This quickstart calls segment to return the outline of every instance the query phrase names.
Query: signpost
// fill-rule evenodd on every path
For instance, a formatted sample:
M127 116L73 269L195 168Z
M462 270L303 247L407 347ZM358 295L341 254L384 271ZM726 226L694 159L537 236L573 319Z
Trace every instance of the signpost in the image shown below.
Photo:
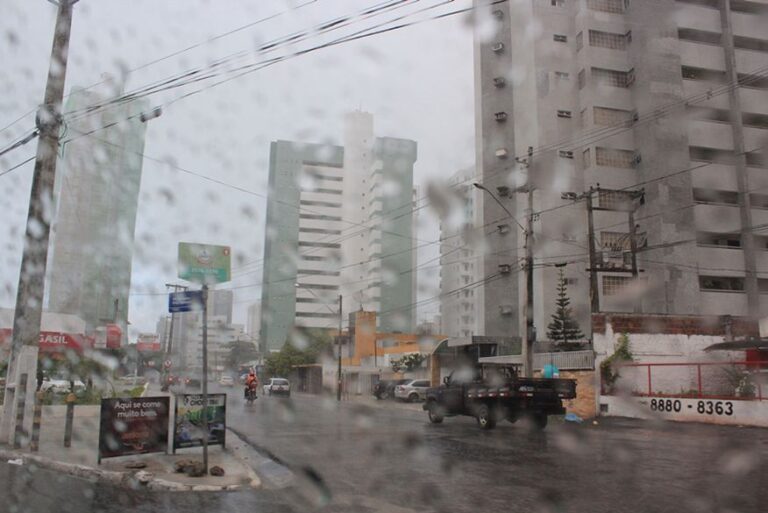
M124 398L102 399L100 419L98 462L105 458L159 452L167 452L170 397L145 397L143 398Z
M175 420L173 442L173 452L181 448L198 447L203 446L207 434L208 445L220 445L225 446L226 416L226 394L211 394L205 402L202 394L184 394L176 397L175 410ZM207 421L207 430L202 427L204 417ZM207 407L203 406L207 401Z
M179 242L178 247L178 277L193 282L202 284L202 288L199 292L202 306L202 405L208 404L208 390L207 385L208 377L207 340L207 313L208 289L209 285L231 281L231 247ZM206 474L208 470L208 436L202 436L203 454L203 463ZM201 421L203 433L209 433L208 415L202 415ZM173 300L169 299L169 310Z
M202 291L185 291L181 292L169 293L169 313L180 313L203 310L203 296Z

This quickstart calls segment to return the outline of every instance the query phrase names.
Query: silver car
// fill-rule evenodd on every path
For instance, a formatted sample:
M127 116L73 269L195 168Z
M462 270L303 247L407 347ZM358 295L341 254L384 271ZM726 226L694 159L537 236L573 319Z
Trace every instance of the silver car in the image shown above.
M399 399L411 402L422 401L426 400L426 392L429 387L430 389L430 381L426 379L417 379L395 386L394 396Z
M269 396L276 395L284 395L290 397L291 392L290 388L290 384L288 380L283 378L271 378L263 387L264 394Z

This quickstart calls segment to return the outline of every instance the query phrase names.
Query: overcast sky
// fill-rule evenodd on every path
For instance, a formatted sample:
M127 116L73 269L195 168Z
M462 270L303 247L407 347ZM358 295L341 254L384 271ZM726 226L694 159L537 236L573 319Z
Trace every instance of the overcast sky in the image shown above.
M145 158L137 222L130 313L133 332L154 331L157 318L165 313L166 297L149 294L164 290L164 283L175 280L176 245L179 240L231 245L236 289L235 321L245 323L247 305L259 299L263 250L269 142L278 139L341 143L343 113L359 108L374 114L376 135L413 139L419 144L415 175L417 184L447 176L474 163L472 39L467 14L428 22L297 57L196 94L164 108L163 116L149 123L145 154L251 192L245 192L186 174L170 166ZM75 7L66 90L101 82L105 73L124 78L123 87L127 92L188 69L203 67L223 57L244 51L238 65L257 61L257 45L384 2L374 0L258 1L236 0L81 0ZM43 97L56 8L46 0L3 0L0 16L0 130L36 107ZM0 178L0 306L12 307L15 297L32 172L32 162ZM343 32L349 33L411 11L446 2L442 0L423 0L382 18L356 22ZM436 260L420 273L419 300L438 294ZM1 149L34 127L33 113L0 133ZM35 141L0 158L0 173L35 153ZM437 240L439 235L434 214L421 209L420 240ZM151 105L164 104L206 83L150 96ZM472 2L456 0L426 13L422 17L468 7ZM212 38L274 14L279 16L224 37ZM421 264L437 256L437 244L419 252ZM147 63L199 43L199 47L146 67ZM437 312L437 302L428 304L419 312L421 319ZM314 38L296 48L306 48L329 38Z

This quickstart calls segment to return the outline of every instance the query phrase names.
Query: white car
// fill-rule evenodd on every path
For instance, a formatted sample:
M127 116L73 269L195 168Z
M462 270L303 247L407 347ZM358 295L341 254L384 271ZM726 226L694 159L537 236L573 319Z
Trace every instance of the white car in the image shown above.
M263 387L263 391L264 395L284 395L290 398L290 384L288 380L283 378L271 378Z
M41 391L45 392L50 391L54 393L70 393L70 381L61 379L50 379L42 382ZM74 380L74 391L77 392L85 389L85 384L79 380Z
M219 380L219 385L223 387L233 387L235 383L234 384L234 379L230 376L221 376Z

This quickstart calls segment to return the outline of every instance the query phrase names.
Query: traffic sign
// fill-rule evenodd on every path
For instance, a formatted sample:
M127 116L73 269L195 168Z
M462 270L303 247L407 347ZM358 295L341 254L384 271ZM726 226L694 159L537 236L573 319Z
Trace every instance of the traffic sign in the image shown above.
M231 250L229 246L220 246L179 242L178 247L178 274L179 278L198 283L211 285L230 281L231 277Z
M164 366L166 369L171 368L172 364L171 360L167 360L164 362Z
M202 310L203 304L202 291L185 291L181 292L169 293L169 313L178 313Z

